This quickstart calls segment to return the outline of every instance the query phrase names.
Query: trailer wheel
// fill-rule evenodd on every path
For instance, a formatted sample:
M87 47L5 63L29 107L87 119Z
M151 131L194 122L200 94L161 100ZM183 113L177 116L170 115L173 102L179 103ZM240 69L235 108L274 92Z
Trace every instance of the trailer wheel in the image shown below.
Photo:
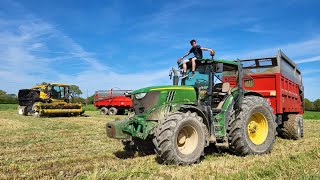
M276 132L276 128L275 117L273 114L273 110L265 99L261 97L253 96L246 96L243 100L242 108L241 112L236 114L234 110L231 114L231 118L229 120L227 132L228 134L228 141L230 150L235 154L244 156L254 154L264 154L270 152L275 141Z
M288 118L287 120L283 122L282 136L284 137L284 138L297 140L302 138L304 136L303 117L300 115L293 114L289 114L287 118Z
M109 108L103 107L100 109L100 113L103 115L108 115L108 109Z
M117 115L118 109L114 107L111 107L108 112L109 115Z
M197 113L188 111L189 112L177 112L169 114L167 118L159 124L155 131L155 136L153 140L158 156L157 160L160 163L182 165L187 165L197 163L204 154L204 149L206 144L207 130L206 126L202 122L203 120Z

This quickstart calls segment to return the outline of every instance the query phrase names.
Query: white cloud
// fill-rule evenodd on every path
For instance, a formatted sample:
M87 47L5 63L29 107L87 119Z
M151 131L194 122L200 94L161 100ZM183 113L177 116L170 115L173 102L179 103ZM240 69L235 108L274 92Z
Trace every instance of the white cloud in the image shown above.
M43 81L54 82L58 82L79 85L82 90L88 90L92 94L95 90L111 88L115 86L123 88L134 89L150 85L154 85L162 83L168 84L168 70L156 70L150 71L146 70L138 73L123 73L119 72L110 65L104 63L100 60L96 58L94 54L87 51L70 37L49 23L34 17L34 15L27 14L24 18L18 20L0 19L0 23L4 26L0 26L0 84L1 88L9 93L16 93L19 89L32 87L34 85ZM135 68L133 63L132 68Z
M314 38L299 42L295 42L286 44L280 44L276 46L270 48L262 49L256 49L250 50L243 52L234 52L226 55L220 58L229 59L246 59L264 57L268 57L275 56L277 53L278 48L282 48L281 49L287 56L293 60L298 63L300 62L301 63L305 61L303 57L309 57L314 55L315 57L311 59L305 59L310 61L311 62L313 62L309 60L315 60L318 54L320 54L320 36L313 37Z
M318 61L320 61L320 56L314 56L314 57L303 59L299 59L301 60L296 61L297 64L306 63Z

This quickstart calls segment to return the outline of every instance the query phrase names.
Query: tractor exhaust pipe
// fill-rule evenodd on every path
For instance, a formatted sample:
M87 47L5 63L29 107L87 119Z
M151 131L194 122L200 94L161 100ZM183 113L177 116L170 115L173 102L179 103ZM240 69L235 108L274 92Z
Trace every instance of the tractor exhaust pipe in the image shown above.
M172 70L171 70L169 75L170 77L171 80L173 76L173 85L178 85L179 81L179 71L173 68L172 67Z

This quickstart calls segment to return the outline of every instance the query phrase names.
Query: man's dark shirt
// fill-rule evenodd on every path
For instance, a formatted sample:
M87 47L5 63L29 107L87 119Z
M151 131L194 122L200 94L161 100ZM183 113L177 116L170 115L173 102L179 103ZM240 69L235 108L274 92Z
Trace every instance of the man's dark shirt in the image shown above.
M194 48L192 47L189 52L195 54L193 55L199 59L202 59L203 55L201 48L201 46L200 45L196 45L196 47Z

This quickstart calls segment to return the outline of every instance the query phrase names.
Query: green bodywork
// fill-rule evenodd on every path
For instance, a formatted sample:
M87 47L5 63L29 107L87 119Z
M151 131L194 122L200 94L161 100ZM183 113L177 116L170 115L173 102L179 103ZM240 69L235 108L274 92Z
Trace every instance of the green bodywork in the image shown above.
M191 86L153 86L140 89L132 92L132 96L141 93L159 92L158 100L156 104L145 112L123 120L119 121L114 121L108 124L108 126L114 126L116 130L114 133L113 138L123 139L128 137L129 135L143 139L147 138L147 137L153 129L157 125L158 121L164 119L169 112L176 111L180 109L181 105L195 105L196 99L197 99L195 89Z
M128 117L124 119L119 121L115 121L107 123L107 132L109 137L119 139L126 139L130 137L144 139L148 138L148 136L153 134L154 128L158 125L159 121L165 119L168 114L179 110L187 106L197 108L198 98L204 98L201 95L197 96L197 92L193 86L184 86L175 85L171 86L155 86L143 88L132 92L133 106L136 112L139 105L137 104L135 99L136 95L143 93L149 94L153 94L152 97L148 97L148 103L152 104L152 106L146 110L142 109L143 112L138 112L137 111L133 117ZM236 88L232 91L232 95L229 95L225 100L220 112L216 114L211 118L213 122L214 130L214 135L218 138L222 139L225 138L226 132L225 124L226 120L226 113L229 107L234 100L234 94L238 94ZM222 60L214 60L214 62L227 64L237 66L237 62ZM151 102L157 100L154 104ZM209 61L210 59L206 59Z

